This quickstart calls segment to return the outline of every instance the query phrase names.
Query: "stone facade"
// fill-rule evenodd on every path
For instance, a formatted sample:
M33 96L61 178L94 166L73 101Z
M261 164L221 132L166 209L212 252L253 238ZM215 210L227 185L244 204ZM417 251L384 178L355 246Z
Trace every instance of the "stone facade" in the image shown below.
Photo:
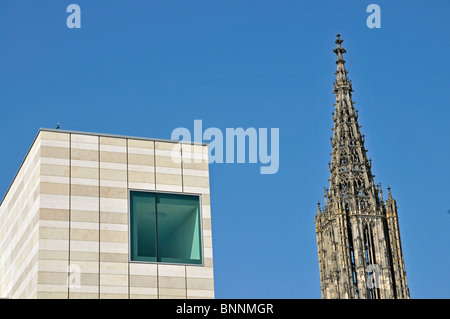
M201 144L182 144L178 142L57 130L41 129L0 206L0 297L21 298L214 298L214 287L208 155L208 146ZM203 265L195 265L131 262L129 238L129 204L128 199L130 190L157 191L201 195L201 213Z
M341 45L343 41L338 34L336 42L338 46L334 51L337 56L337 69L333 92L336 97L333 134L331 141L332 149L332 160L329 164L330 174L330 187L324 191L325 204L322 208L318 202L318 211L315 217L319 262L322 298L345 299L373 299L410 298L401 244L396 203L389 188L388 199L384 202L381 185L375 185L374 176L371 172L372 163L367 157L364 145L364 135L361 134L358 122L358 113L355 109L351 94L353 85L348 78L342 54L347 52Z

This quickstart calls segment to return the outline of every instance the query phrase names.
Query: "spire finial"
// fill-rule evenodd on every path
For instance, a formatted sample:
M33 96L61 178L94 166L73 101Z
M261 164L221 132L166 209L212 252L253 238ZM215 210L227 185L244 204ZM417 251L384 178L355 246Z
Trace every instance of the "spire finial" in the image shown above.
M388 199L392 199L391 190L391 189L388 185Z
M334 93L336 93L338 88L344 87L346 89L352 91L351 87L351 83L347 78L347 72L344 65L345 64L345 60L343 58L343 53L346 53L346 51L341 45L343 41L340 37L340 34L336 34L337 38L335 41L336 45L337 43L337 48L333 49L333 51L337 56L337 60L336 62L337 66L336 77L337 75L336 81L334 85Z
M343 42L344 41L340 38L340 34L337 34L336 36L337 38L335 42L336 43L338 47L332 51L338 56L338 60L337 63L340 62L346 63L344 62L342 55L342 54L347 52L346 51L341 45Z
M337 38L335 42L338 46L339 49L341 47L341 43L344 41L340 39L340 35L339 32L336 36Z

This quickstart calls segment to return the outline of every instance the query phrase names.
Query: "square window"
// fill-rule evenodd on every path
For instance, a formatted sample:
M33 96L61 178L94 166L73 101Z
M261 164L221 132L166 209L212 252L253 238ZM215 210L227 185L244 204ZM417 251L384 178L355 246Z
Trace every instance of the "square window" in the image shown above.
M200 213L200 200L199 196L193 195L161 193L130 191L130 236L131 261L141 261L171 263L192 264L202 264L201 234Z

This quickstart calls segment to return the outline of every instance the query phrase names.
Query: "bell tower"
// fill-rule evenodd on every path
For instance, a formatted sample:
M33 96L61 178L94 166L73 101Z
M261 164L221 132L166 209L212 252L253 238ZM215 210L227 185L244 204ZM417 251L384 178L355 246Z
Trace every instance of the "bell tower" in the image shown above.
M318 202L318 210L315 219L318 249L322 299L378 299L409 298L409 293L401 245L396 203L389 188L388 198L384 203L381 184L376 185L371 171L372 163L364 146L365 137L361 134L357 111L352 100L352 83L347 76L343 54L347 52L342 46L343 41L338 34L335 42L338 46L333 50L337 57L336 79L333 86L333 94L335 94L335 110L332 114L334 123L333 136L330 140L332 146L329 187L324 189L324 207Z

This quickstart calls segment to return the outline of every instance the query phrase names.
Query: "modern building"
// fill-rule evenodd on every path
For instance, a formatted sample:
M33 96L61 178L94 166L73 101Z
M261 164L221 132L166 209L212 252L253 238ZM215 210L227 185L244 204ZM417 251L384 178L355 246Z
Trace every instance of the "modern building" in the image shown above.
M0 297L19 298L214 298L214 287L208 154L208 145L142 138L47 129L40 129L0 206Z
M348 79L343 54L347 52L341 45L343 41L338 34L335 52L337 56L337 77L334 83L335 104L333 136L331 140L332 150L332 160L329 164L330 176L330 187L324 191L324 205L321 209L319 201L318 213L315 217L319 262L322 298L351 299L410 298L407 282L398 221L397 206L389 187L388 198L384 202L381 185L376 185L371 171L372 163L367 157L364 141L358 122L358 111L355 110L352 99L352 82Z

